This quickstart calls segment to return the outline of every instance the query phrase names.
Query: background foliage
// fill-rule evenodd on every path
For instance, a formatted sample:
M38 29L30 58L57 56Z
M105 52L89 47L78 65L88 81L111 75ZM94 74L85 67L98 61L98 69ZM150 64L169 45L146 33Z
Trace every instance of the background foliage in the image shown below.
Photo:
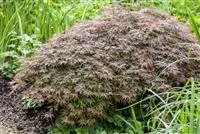
M0 1L0 62L0 70L2 70L5 75L10 76L15 73L16 70L19 66L19 61L26 57L31 56L35 50L37 48L55 34L55 33L60 32L68 28L74 24L86 19L90 19L93 16L98 14L98 9L105 4L108 3L107 1L95 0L96 1L90 0L36 0L32 1L28 0L10 0L6 1Z

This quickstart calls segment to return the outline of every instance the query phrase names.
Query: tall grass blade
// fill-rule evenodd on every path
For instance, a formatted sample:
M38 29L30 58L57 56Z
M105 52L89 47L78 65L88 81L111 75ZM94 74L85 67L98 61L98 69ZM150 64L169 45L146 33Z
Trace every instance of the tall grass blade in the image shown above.
M190 110L190 125L189 129L191 134L195 133L194 132L194 122L195 108L195 84L193 78L191 78L191 95Z
M200 32L198 28L197 24L192 13L191 13L190 9L187 8L187 10L189 17L190 23L194 31L198 41L199 44L200 42Z
M137 119L135 114L134 109L135 108L131 107L131 113L134 124L135 128L137 129L136 132L138 134L144 134L142 125L141 124Z
M120 116L118 114L117 117L118 117L123 121L136 133L136 128L129 122Z

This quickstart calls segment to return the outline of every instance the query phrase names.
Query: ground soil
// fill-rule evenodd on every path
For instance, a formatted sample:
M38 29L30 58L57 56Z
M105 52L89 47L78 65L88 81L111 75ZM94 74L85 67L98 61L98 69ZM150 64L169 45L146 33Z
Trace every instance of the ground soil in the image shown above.
M12 80L7 80L0 76L0 134L44 134L48 132L46 132L47 127L49 124L45 122L43 118L45 114L44 114L47 109L47 108L35 110L30 112L31 111L29 111L22 109L21 102L22 94L23 90L11 90L11 87L9 83Z

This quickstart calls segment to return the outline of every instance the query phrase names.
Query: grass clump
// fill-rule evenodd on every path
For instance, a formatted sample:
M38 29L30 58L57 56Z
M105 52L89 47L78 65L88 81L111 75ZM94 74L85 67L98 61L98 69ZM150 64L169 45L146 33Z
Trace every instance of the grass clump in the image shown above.
M194 76L196 80L199 79L200 66L199 61L193 60L188 60L188 58L198 57L200 48L186 26L168 15L160 13L153 9L146 9L138 11L130 11L120 8L112 7L114 8L106 8L101 10L103 18L81 23L62 33L56 36L40 48L33 57L25 60L15 78L19 84L23 86L30 92L36 92L40 94L43 100L47 102L55 109L59 110L59 116L62 120L62 123L73 126L89 126L98 121L106 118L110 109L116 109L116 107L133 103L144 91L148 87L153 86L152 90L155 92L164 92L172 87L182 85L186 82L188 77ZM168 65L182 58L181 62L176 63L169 67ZM159 79L154 78L161 72ZM162 70L167 67L163 72Z
M200 121L199 102L200 97L199 94L199 82L194 80L193 78L190 78L183 87L177 87L173 89L173 91L166 92L157 94L149 89L150 92L152 92L152 95L128 107L123 108L123 110L134 107L139 107L142 117L143 118L139 121L143 123L142 129L145 131L152 134L157 133L164 133L168 134L172 133L185 134L198 134L200 129L199 126ZM136 121L138 120L136 119L132 118Z

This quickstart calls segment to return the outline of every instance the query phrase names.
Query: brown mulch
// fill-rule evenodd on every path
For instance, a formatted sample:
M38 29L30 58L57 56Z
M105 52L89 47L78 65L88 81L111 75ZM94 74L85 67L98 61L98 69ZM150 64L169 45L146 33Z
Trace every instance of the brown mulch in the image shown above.
M12 80L4 79L1 75L0 77L0 125L0 134L43 134L47 133L47 129L48 123L44 122L44 119L43 119L48 108L45 108L32 111L28 111L23 109L21 105L22 94L23 90L16 90L12 91L9 82Z

